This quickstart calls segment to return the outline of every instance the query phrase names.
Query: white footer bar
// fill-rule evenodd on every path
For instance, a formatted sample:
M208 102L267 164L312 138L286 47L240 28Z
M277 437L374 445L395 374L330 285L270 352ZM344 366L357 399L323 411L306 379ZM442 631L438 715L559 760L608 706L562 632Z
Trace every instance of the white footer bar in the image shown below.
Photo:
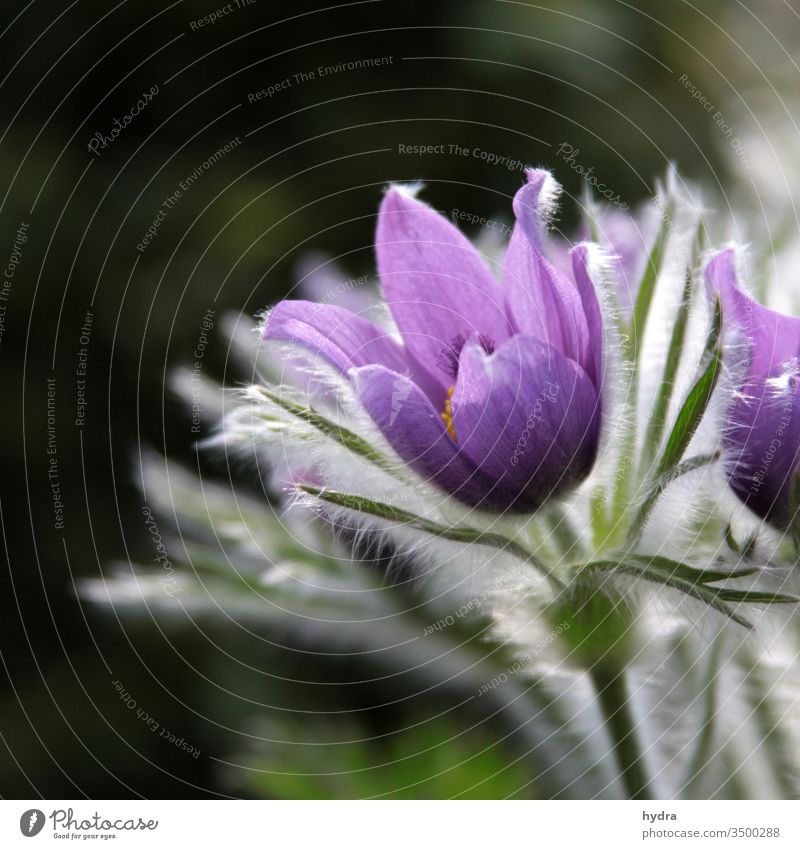
M623 849L631 846L772 848L800 846L800 802L641 802L355 801L350 802L256 801L5 801L0 801L0 847L79 844L155 847L279 847L293 846L330 849L410 849L435 846L498 847L505 845L601 849Z

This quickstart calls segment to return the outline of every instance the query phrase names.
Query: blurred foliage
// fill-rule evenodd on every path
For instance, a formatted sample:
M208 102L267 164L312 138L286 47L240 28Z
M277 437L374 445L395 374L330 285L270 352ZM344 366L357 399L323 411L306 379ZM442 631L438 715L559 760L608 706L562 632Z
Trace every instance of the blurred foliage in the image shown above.
M261 743L245 761L234 783L259 798L298 799L362 798L441 799L532 798L532 782L523 764L503 758L501 749L479 729L470 731L465 729L452 736L457 727L450 721L420 721L410 717L412 725L386 739L370 737L364 728L350 721L317 729L313 723L295 723L295 727L269 726L270 733L279 733L282 743Z

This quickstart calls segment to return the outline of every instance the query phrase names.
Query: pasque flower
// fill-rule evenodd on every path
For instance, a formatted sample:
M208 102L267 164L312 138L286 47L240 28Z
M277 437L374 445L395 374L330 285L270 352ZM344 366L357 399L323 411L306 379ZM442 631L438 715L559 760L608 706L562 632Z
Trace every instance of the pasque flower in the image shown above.
M733 338L733 351L740 354L741 377L730 408L724 435L725 444L732 453L728 479L736 495L757 514L784 531L796 520L797 494L800 485L800 319L789 317L760 305L743 292L738 286L734 250L730 248L715 254L706 267L706 278L713 295L718 295L721 301L724 325Z
M399 339L354 313L335 305L283 300L267 315L263 338L301 345L347 378L359 400L399 456L417 472L466 504L492 510L529 511L584 479L594 463L600 427L602 360L602 321L596 292L589 273L589 245L578 245L569 252L574 280L544 257L545 216L558 187L548 171L531 170L513 202L516 223L504 256L501 283L478 251L455 226L404 188L391 187L381 203L376 232L376 255L381 286L399 334Z
M594 238L604 250L608 261L607 275L616 295L620 311L625 318L630 316L647 263L660 229L661 213L656 205L649 203L634 211L625 211L611 207L600 207L594 214ZM553 262L560 266L569 262L568 256L570 243L589 240L591 231L588 223L582 223L570 240L554 240L548 247L548 254Z

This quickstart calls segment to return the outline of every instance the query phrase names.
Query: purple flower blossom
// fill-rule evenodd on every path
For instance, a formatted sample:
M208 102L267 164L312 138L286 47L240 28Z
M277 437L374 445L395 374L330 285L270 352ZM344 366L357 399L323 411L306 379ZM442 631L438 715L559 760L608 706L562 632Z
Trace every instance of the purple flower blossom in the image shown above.
M729 473L730 484L737 496L757 514L780 529L786 530L796 518L797 502L793 492L799 483L800 459L800 319L792 318L761 306L738 288L734 249L728 249L716 254L706 266L706 280L713 294L720 296L726 333L731 335L741 359L742 379L730 408L724 438L727 448L732 452Z
M650 254L657 237L662 222L661 214L656 206L648 204L632 214L616 209L607 209L600 215L598 223L598 238L602 246L608 251L612 258L610 275L615 284L620 306L624 315L630 315L638 293L639 285L644 275Z
M503 260L503 283L498 281L480 254L455 226L406 190L391 187L382 202L377 223L376 252L381 285L401 340L353 313L334 305L288 300L277 305L265 321L264 338L300 344L348 378L362 404L397 453L408 465L466 504L494 510L529 511L584 479L594 463L600 426L600 388L602 368L602 322L597 297L588 270L588 247L580 244L570 251L574 283L543 255L545 210L554 189L549 172L532 170L512 202L517 221Z
M598 211L596 218L596 238L608 258L608 276L616 291L618 305L623 316L630 317L650 254L657 239L661 223L661 214L655 205L645 204L633 213L607 207ZM569 262L570 239L552 239L546 250L556 265L561 266ZM590 240L590 230L588 224L582 223L572 237L572 243Z

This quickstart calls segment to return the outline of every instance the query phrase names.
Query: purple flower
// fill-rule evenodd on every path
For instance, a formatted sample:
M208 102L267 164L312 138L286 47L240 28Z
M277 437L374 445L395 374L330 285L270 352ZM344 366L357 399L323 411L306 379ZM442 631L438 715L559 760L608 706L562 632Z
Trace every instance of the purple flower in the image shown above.
M652 205L646 205L633 214L614 209L606 210L600 217L598 224L598 237L601 245L608 250L612 257L611 277L615 281L620 306L624 315L630 315L638 293L639 285L644 275L651 251L657 238L661 222L661 215L657 207Z
M588 270L588 246L578 244L570 253L575 283L543 256L544 211L553 191L553 179L547 171L532 171L512 202L517 221L504 257L502 285L473 245L449 221L402 189L391 187L382 202L377 223L376 252L381 285L401 340L355 314L337 306L289 300L278 304L266 319L263 337L302 345L347 377L366 410L403 461L466 504L494 510L529 511L584 479L595 460L600 424L600 385L602 365L602 322L597 298Z
M629 317L632 311L651 251L657 239L662 215L654 204L646 204L632 213L607 206L598 212L596 220L596 238L609 259L608 275L615 289L620 310L624 316ZM568 252L567 240L556 242L550 246L550 254L556 258L557 264L564 261ZM574 241L589 240L589 227L583 223L574 235Z
M741 379L729 411L723 442L732 453L728 479L737 496L757 514L780 529L786 530L795 519L797 505L793 490L798 484L800 456L800 321L761 306L738 288L734 249L728 249L716 254L707 265L705 275L712 294L720 296L726 333L732 336L740 356Z

